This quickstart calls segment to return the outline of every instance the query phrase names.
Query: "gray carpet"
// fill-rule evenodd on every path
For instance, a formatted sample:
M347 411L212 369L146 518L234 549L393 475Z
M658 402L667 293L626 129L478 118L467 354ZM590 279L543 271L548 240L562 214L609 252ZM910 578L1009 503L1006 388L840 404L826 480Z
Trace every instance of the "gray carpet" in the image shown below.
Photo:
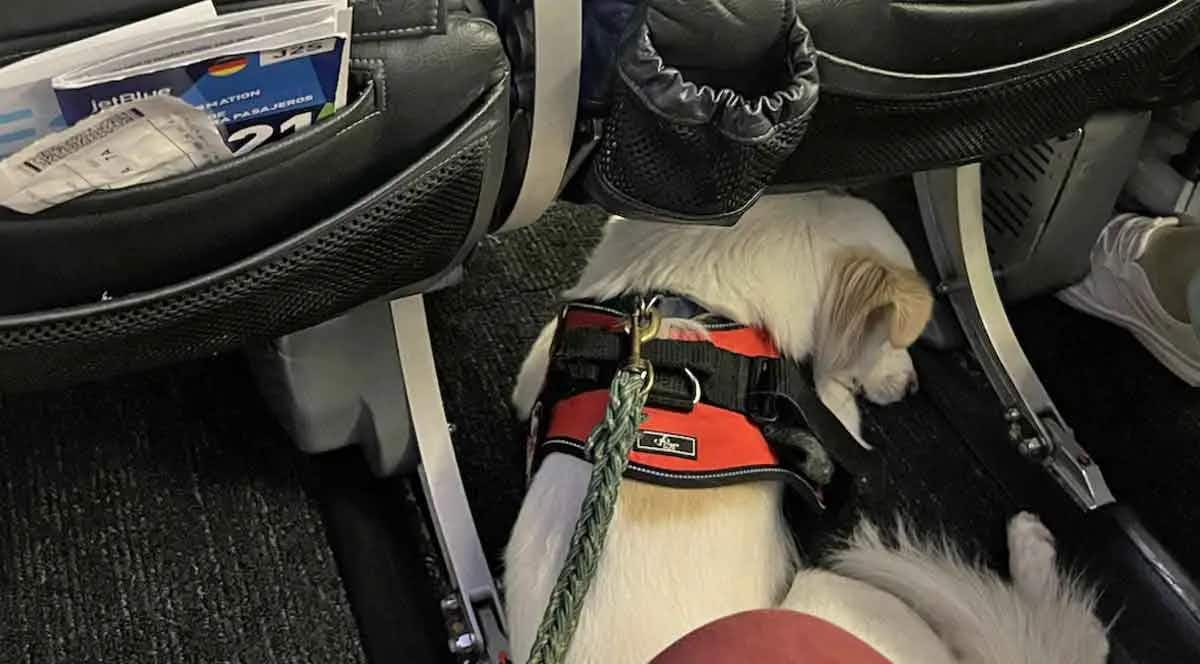
M1013 312L1014 324L1032 362L1079 440L1098 462L1117 498L1137 510L1145 524L1194 576L1200 575L1200 432L1200 391L1172 375L1126 330L1080 313L1053 299L1043 299L1018 306Z
M363 661L362 650L319 516L302 489L300 458L273 424L239 360L219 359L52 394L0 397L0 663L13 664L154 663L354 663Z

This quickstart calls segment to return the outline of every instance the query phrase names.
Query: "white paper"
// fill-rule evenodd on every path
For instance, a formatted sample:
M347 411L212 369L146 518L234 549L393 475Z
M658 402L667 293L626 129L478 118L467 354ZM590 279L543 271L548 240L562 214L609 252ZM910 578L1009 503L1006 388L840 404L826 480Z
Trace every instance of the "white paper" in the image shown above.
M343 109L348 99L350 44L347 40L342 59L338 87L336 93L335 110ZM337 16L337 30L339 34L352 35L352 29L353 9L343 0L332 0L339 9Z
M92 61L88 65L65 71L53 79L52 86L58 89L80 88L189 64L227 53L269 50L334 36L349 38L348 17L352 10L346 8L345 0L312 0L227 14L147 44L129 44L112 58ZM345 32L339 32L345 26Z
M208 114L175 97L157 96L126 104L90 117L63 131L46 136L0 163L0 204L19 212L32 214L100 188L114 189L157 180L229 159L233 156L216 125Z
M211 0L205 0L28 57L0 69L0 157L15 152L40 137L63 127L60 110L50 83L52 78L88 64L104 60L130 48L131 44L152 40L160 32L192 25L216 17L216 12Z

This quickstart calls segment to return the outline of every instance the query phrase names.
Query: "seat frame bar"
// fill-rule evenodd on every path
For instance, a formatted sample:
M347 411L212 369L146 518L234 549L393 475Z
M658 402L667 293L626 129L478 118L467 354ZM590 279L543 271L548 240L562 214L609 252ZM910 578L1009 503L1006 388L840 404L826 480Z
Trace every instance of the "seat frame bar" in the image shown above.
M1005 418L1009 423L1009 437L1021 454L1039 463L1082 509L1089 511L1116 502L1099 467L1077 440L1026 357L1007 317L988 255L984 225L980 164L975 164L914 174L914 181L926 233L943 284L965 284L966 288L938 288L947 296L970 345L1005 408Z
M450 649L455 655L470 661L486 661L495 664L505 660L508 646L502 599L479 538L452 443L450 426L446 417L436 370L423 295L418 294L391 301L390 305L399 361L404 373L404 384L420 459L418 471L442 555L454 592L442 601L441 607L448 623L460 623L461 629L451 632Z

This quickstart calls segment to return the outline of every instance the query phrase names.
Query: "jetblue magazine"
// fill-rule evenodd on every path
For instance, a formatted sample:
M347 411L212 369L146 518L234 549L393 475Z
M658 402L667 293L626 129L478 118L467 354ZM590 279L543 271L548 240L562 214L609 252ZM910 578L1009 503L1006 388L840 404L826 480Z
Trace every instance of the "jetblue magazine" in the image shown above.
M232 54L166 70L81 88L56 91L65 121L71 125L88 116L121 103L163 94L176 96L209 113L217 123L225 128L226 142L235 154L241 154L290 132L302 129L331 114L345 103L345 96L338 97L346 38L332 37L275 50Z
M240 38L229 39L229 32L221 33L220 18L205 30L194 31L183 44L164 42L130 52L121 58L55 78L52 84L67 125L120 104L157 95L173 95L207 112L223 130L227 144L236 156L298 131L328 116L345 105L348 85L349 13L342 3L319 2L332 12L311 24L297 27L297 22L273 24L286 29L271 34L272 21L263 21L259 33L238 30Z

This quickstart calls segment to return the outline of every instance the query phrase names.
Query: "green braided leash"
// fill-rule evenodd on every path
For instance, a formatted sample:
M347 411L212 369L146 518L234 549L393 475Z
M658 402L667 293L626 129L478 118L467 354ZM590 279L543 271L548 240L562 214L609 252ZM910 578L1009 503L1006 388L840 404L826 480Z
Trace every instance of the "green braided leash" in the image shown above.
M644 418L643 410L648 392L644 386L649 377L643 372L625 370L618 373L611 387L604 419L592 432L587 442L593 456L593 470L565 562L551 594L530 655L529 664L560 664L564 661L578 622L583 603L598 565L614 510L622 477L629 463L629 453L638 435L638 429Z

